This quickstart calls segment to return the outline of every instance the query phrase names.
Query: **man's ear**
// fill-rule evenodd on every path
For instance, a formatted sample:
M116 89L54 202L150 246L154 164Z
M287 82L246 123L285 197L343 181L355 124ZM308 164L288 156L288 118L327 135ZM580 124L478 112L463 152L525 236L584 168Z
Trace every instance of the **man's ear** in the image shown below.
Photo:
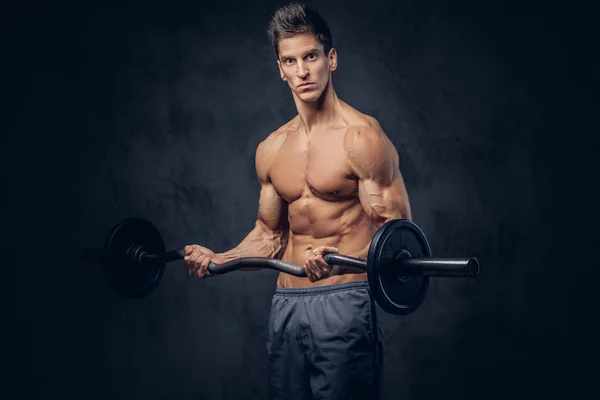
M287 79L284 74L282 70L281 65L279 60L277 60L277 63L280 74L280 76L283 81L287 81Z
M336 50L333 48L331 48L328 55L329 63L329 70L331 71L335 71L337 68L338 63L337 54Z

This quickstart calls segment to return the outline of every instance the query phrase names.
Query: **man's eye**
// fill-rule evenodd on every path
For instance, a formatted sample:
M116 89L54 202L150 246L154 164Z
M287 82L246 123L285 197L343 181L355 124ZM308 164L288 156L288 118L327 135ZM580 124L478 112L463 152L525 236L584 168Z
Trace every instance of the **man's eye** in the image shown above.
M307 56L309 60L313 60L316 59L317 56L316 53L311 53Z
M291 65L293 62L293 60L291 59L286 59L285 62L287 65Z

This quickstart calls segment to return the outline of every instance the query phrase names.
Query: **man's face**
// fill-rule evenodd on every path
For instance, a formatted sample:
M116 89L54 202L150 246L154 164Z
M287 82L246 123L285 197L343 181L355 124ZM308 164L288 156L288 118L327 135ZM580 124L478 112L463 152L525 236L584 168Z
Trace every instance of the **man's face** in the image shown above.
M293 93L301 100L307 103L317 101L327 86L330 78L330 73L336 69L337 65L337 58L335 50L332 48L327 56L325 53L323 47L312 34L301 34L288 38L279 40L279 54L278 65L280 70L281 78L288 83Z

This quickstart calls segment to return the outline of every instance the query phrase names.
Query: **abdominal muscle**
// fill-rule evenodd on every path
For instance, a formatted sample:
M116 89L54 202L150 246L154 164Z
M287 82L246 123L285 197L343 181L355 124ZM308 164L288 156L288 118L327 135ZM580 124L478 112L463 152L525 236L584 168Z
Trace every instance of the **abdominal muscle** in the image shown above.
M303 202L299 200L290 204L288 209L289 227L289 238L282 260L297 265L304 266L309 258L313 257L313 250L321 246L327 246L336 247L341 255L352 255L365 249L369 244L376 230L375 226L366 214L357 198L345 201L324 201L314 197ZM311 283L307 278L296 277L285 273L280 273L277 282L277 287L288 288L314 287L366 280L366 273L348 273L340 275L335 275ZM358 257L366 260L366 253Z

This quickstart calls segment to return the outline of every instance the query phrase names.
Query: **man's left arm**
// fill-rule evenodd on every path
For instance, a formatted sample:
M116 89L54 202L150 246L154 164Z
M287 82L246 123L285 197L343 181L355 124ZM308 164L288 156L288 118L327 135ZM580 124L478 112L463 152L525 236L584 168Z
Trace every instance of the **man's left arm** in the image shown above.
M403 178L399 168L399 154L391 141L380 128L365 127L349 131L345 136L344 145L350 169L358 181L359 199L364 211L374 225L378 228L390 220L412 218L409 200ZM316 259L307 261L307 271L313 271L309 276L309 280L313 281L333 275L350 274L359 273L364 271L349 267L336 266L330 267L329 274L320 275L314 271L325 272L328 266L323 260L321 256L329 252L336 252L337 248L323 247L315 250ZM365 247L346 256L367 260L371 240Z
M358 181L359 198L364 211L369 217L373 224L378 228L387 222L394 219L412 219L411 208L402 174L399 167L399 155L393 143L381 129L368 127L359 129L349 132L345 140L345 147L349 164ZM367 259L370 242L367 246L359 251L348 255L362 259Z

